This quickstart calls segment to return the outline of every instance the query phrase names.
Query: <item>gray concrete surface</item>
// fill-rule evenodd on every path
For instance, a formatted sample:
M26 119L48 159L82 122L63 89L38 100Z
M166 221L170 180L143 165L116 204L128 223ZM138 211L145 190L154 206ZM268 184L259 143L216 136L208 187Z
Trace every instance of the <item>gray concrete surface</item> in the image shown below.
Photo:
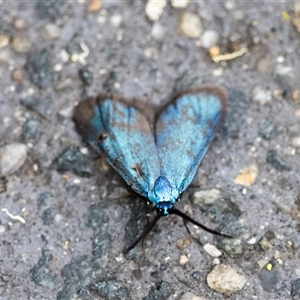
M154 107L162 106L172 94L173 90L197 82L220 84L228 88L231 96L225 127L206 155L193 184L184 194L178 207L209 227L229 229L231 235L236 227L243 249L234 256L234 244L224 251L224 245L217 238L190 225L193 235L204 244L208 242L215 244L222 252L220 262L230 266L245 277L247 284L244 289L231 295L229 299L299 299L300 274L299 201L300 144L300 96L296 94L300 89L300 34L289 18L295 17L294 2L244 1L193 1L184 9L174 9L169 2L157 22L163 30L157 35L151 30L154 25L145 14L145 1L103 1L100 11L87 13L85 1L51 1L1 1L0 6L0 31L4 45L0 50L0 147L21 142L27 146L27 157L24 164L16 171L1 177L0 186L0 299L181 299L187 291L204 299L225 299L224 295L207 286L206 279L216 262L195 240L190 238L180 219L171 217L161 220L146 240L144 247L139 246L127 257L122 254L124 246L130 244L146 223L144 202L128 190L118 175L88 150L75 129L71 116L74 105L89 95L110 91L128 97L139 97L138 101ZM222 53L230 53L244 47L249 49L244 55L226 62L215 63L198 39L179 35L176 29L183 10L194 12L200 16L204 31L213 30L219 33L218 43ZM225 226L222 218L215 220L211 217L212 212L193 204L191 197L196 191L217 188L228 194L238 214L233 227ZM255 164L258 168L258 177L248 188L235 183L236 176L246 167ZM52 163L70 146L79 146L68 157L62 156L63 164L68 158L77 160L63 166ZM188 237L191 243L182 250L177 241ZM261 86L262 93L252 101L253 89ZM87 68L85 85L79 74L81 68ZM12 219L7 212L24 218L25 223ZM47 24L55 24L48 34L43 33ZM188 256L188 263L180 265L181 255ZM219 211L227 216L226 207Z

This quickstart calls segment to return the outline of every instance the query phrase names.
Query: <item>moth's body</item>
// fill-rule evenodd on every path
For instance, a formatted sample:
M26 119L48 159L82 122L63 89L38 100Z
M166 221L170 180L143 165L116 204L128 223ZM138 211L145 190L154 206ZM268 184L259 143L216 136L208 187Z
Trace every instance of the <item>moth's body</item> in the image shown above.
M212 86L202 86L184 92L174 97L157 116L153 132L144 114L125 100L111 95L100 95L79 104L74 111L74 119L78 129L87 141L103 155L108 162L123 178L134 191L146 198L155 206L157 212L161 217L173 213L179 214L173 204L178 200L181 194L189 185L193 179L200 164L224 117L227 98L226 91L220 87ZM191 221L190 217L185 218Z

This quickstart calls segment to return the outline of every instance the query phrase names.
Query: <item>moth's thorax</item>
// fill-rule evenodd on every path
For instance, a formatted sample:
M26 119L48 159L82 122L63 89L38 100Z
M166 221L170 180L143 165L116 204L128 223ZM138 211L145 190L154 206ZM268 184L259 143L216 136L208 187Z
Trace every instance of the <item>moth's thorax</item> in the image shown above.
M159 203L164 202L174 204L178 198L179 196L177 189L171 186L170 182L165 177L161 176L156 179L153 189L151 189L148 193L148 198L155 206Z

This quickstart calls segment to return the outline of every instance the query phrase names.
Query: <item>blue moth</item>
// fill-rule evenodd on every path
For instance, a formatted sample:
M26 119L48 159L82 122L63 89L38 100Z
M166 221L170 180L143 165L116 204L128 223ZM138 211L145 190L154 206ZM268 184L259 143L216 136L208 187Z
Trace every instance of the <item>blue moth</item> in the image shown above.
M143 112L125 99L114 95L99 95L84 101L74 108L73 118L78 130L86 141L93 146L122 177L132 189L152 203L157 214L142 234L125 252L131 251L150 231L161 217L175 214L211 233L229 237L206 227L174 207L183 192L191 183L199 166L224 118L227 100L227 91L220 87L209 85L203 85L179 93L170 100L157 115L153 126L151 126Z

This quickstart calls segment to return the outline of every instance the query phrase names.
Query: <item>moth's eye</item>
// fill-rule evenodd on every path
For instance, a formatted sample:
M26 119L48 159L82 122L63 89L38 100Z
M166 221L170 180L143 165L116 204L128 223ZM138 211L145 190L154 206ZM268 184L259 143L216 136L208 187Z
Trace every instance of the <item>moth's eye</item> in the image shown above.
M100 134L97 139L99 143L100 142L103 142L107 136L107 134L105 133L101 134Z

